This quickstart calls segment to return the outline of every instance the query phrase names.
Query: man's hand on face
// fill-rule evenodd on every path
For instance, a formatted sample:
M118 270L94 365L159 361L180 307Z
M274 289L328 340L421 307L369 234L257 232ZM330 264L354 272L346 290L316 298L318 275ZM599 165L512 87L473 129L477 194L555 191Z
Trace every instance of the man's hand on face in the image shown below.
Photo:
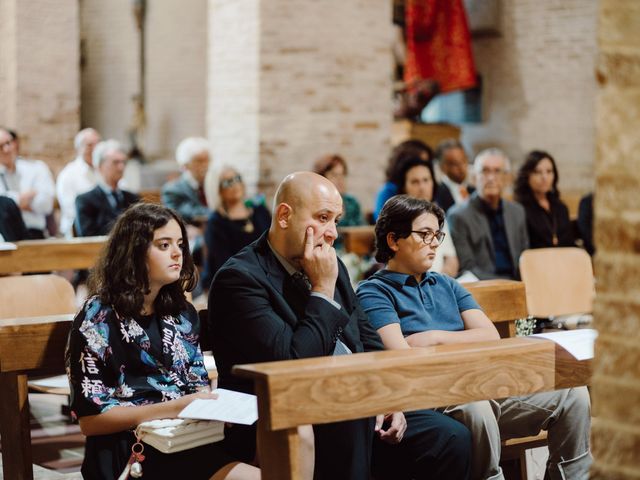
M305 234L305 245L303 257L301 261L301 265L311 284L313 292L321 293L333 299L338 272L337 256L334 248L329 243L324 243L319 246L314 246L314 231L312 227L307 227Z

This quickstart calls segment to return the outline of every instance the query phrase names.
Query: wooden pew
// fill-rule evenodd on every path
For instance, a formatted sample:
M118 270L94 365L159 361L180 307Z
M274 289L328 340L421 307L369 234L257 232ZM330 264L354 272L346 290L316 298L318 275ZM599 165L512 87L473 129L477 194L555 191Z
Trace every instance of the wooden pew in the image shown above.
M73 314L52 316L11 319L3 319L0 323L0 434L2 438L2 466L5 479L20 480L33 480L27 374L61 374L64 370L64 351Z
M390 411L406 411L551 390L587 384L590 376L591 361L578 362L560 347L547 339L513 338L487 342L440 346L397 351L389 351L235 366L233 373L254 380L259 410L258 435L263 479L291 480L300 478L300 467L297 462L299 447L297 425L319 424L366 417Z
M345 249L348 253L354 253L361 256L369 255L373 252L375 237L374 226L370 225L363 226L341 227L338 230L339 234L343 237Z
M6 274L78 269L87 269L93 267L105 243L107 237L101 236L97 237L83 237L67 239L28 240L16 242L17 250L0 251L0 275Z
M516 336L515 320L528 317L525 286L523 282L518 281L495 279L462 284L473 296L485 313L493 322L502 338L510 338Z

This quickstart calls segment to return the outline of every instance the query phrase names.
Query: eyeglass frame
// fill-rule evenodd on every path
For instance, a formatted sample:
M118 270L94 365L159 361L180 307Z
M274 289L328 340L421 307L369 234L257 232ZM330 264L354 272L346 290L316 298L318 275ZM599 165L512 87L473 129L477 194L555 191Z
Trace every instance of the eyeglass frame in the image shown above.
M440 230L434 232L430 230L426 231L415 231L411 230L410 233L415 233L422 237L421 238L422 242L426 245L432 245L434 239L438 239L438 246L442 244L446 236L446 233ZM426 239L430 235L431 237L428 242Z
M239 174L237 174L232 177L220 180L219 184L221 189L225 189L229 188L238 183L242 183L242 176Z

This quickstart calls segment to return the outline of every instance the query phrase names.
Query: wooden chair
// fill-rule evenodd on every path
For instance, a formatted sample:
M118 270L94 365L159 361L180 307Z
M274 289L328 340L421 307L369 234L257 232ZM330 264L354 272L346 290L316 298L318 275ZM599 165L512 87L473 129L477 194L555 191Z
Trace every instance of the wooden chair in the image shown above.
M37 275L0 277L0 303L2 307L0 318L9 318L32 317L51 315L72 314L76 312L75 295L73 287L67 280L60 276L51 274Z
M539 318L555 317L561 315L592 312L594 293L594 278L591 258L586 251L575 247L563 247L526 250L521 256L519 266L522 280L525 284L527 305L529 314Z

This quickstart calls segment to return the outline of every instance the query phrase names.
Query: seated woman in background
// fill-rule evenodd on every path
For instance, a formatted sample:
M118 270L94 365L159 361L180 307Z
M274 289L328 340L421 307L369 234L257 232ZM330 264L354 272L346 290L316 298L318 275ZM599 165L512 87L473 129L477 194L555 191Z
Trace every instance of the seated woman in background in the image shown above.
M314 172L329 179L336 187L341 195L343 202L343 214L337 226L356 226L363 225L364 223L359 202L353 195L346 193L346 179L348 172L346 161L340 155L334 154L329 154L321 157L316 160L313 167Z
M269 227L271 222L271 216L265 205L254 205L245 198L245 186L239 173L231 167L223 167L218 180L218 201L215 209L208 219L205 231L205 242L207 249L207 261L203 278L203 286L207 288L218 270L229 258L262 235Z
M199 344L200 323L197 313L183 293L195 287L196 279L184 224L175 212L160 205L143 203L132 206L119 218L112 230L103 254L89 279L90 295L73 321L65 357L71 390L71 409L79 419L81 431L87 436L82 473L85 479L116 479L127 465L136 439L132 431L141 423L152 419L176 418L179 412L197 398L213 399ZM142 464L144 478L178 478L185 475L195 479L259 479L259 470L249 465L236 462L218 442L166 455L146 444Z
M403 162L408 158L419 157L432 164L433 158L433 151L428 145L419 140L411 139L403 142L396 146L391 153L386 171L386 181L379 190L376 197L373 215L373 220L376 220L385 202L390 198L399 193L396 185L392 179Z
M396 186L398 193L402 194L406 194L413 198L430 201L435 197L437 187L432 163L417 157L405 159L394 174L391 179ZM443 273L455 278L457 276L459 268L459 263L456 251L446 222L442 229L445 234L443 242L439 246L437 254L432 265L431 270L435 272Z
M538 248L575 245L575 235L570 222L568 209L561 200L557 185L559 179L556 164L552 156L546 152L534 150L528 154L523 165L518 172L514 190L514 197L525 209L527 226L530 242L530 248Z

